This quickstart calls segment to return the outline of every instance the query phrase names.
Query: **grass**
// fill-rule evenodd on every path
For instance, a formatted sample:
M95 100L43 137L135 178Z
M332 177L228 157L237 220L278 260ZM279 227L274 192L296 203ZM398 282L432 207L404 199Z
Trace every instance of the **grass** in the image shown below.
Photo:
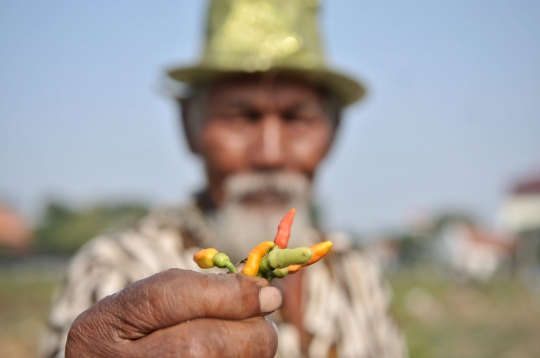
M60 280L56 277L37 273L11 274L0 272L0 357L37 357L40 335L43 330L51 302L52 292Z
M434 270L426 267L402 271L388 276L395 293L394 314L407 335L411 358L525 358L540 357L540 312L532 308L530 296L520 283L510 278L500 277L488 283L476 286L460 284L438 277ZM60 279L54 275L28 272L14 274L0 271L0 357L36 357L39 339L50 305L52 292Z
M436 271L426 267L400 272L389 277L395 293L394 312L408 339L409 349L412 358L426 358L430 357L443 358L517 358L540 357L540 312L534 309L530 295L518 281L508 277L497 277L488 283L475 285L461 284L437 276Z

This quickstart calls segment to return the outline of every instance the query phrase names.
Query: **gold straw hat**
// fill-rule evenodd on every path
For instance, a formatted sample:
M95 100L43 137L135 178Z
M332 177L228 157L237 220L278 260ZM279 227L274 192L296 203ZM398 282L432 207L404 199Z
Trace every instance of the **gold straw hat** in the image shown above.
M206 38L203 56L199 63L193 66L169 69L168 74L172 79L189 84L196 84L213 80L228 74L252 72L262 72L273 70L282 73L289 73L325 87L332 91L345 106L361 98L365 92L363 86L352 78L332 70L326 66L319 33L317 20L319 0L212 0L208 12Z

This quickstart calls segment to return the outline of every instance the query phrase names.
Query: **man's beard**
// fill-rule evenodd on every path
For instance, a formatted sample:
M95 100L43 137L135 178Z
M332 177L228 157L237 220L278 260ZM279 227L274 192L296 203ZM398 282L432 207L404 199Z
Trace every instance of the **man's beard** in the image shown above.
M254 173L233 175L226 180L224 189L225 193L224 202L221 208L209 219L215 235L214 247L219 251L227 253L233 262L246 258L250 250L263 241L273 241L277 231L278 223L289 210L294 207L296 211L294 222L291 233L290 246L295 247L312 245L316 240L316 231L311 224L310 215L310 181L305 177L298 174L277 173L265 174Z

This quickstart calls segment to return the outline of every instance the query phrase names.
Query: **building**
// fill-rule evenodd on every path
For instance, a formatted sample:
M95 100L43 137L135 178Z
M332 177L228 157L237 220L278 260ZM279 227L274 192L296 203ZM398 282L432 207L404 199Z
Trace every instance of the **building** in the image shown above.
M516 262L519 273L531 289L540 290L540 174L536 174L519 181L513 186L501 209L499 221L502 228L518 237L516 257Z
M32 234L25 221L18 213L6 205L4 204L0 204L0 252L9 255L22 255L28 252L31 244Z

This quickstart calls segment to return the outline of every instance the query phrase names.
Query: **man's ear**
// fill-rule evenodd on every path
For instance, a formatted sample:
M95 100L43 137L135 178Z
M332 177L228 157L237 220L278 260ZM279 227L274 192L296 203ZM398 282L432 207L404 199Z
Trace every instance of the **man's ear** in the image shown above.
M182 127L184 136L189 146L191 152L195 154L199 154L198 141L195 134L196 130L193 123L194 118L189 118L189 114L193 112L189 110L190 103L189 99L184 99L176 98L177 103L181 117Z

